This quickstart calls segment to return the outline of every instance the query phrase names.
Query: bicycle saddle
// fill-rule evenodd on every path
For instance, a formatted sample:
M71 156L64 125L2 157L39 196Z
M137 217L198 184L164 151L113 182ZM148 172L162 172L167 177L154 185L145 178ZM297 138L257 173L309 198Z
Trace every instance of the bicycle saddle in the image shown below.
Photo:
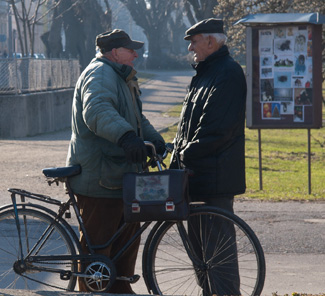
M42 171L45 176L49 178L53 178L60 177L60 178L69 177L77 175L81 173L81 166L79 165L74 165L72 166L67 167L47 168L43 169Z

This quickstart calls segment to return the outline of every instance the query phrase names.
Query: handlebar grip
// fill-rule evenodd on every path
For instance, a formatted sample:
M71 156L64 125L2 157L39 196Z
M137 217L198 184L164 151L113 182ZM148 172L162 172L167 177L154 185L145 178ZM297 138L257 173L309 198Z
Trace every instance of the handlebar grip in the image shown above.
M172 143L166 143L165 147L168 152L171 153L173 152L174 146Z

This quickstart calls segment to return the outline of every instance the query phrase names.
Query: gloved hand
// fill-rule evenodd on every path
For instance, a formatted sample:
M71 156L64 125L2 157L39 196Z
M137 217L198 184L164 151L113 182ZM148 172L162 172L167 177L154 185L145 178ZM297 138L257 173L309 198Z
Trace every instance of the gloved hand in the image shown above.
M165 149L170 153L172 153L174 149L174 144L172 143L166 143L165 145Z
M130 163L141 163L146 161L147 157L147 152L146 147L143 140L140 137L136 136L135 132L131 131L125 134L119 139L118 144L120 146L124 149L126 156L127 161Z
M154 141L151 141L155 147L156 151L157 154L162 155L164 154L165 150L165 143L162 141L156 140L152 140ZM151 146L147 146L147 155L150 157L152 157L152 148Z
M153 143L156 149L156 153L160 155L163 155L166 149L165 146L165 142L163 141L155 140L157 141L153 141Z

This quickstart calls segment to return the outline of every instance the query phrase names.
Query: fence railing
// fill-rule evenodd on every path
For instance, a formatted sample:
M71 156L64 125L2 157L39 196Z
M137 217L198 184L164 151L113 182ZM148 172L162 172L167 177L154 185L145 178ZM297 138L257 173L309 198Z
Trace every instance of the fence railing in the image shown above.
M20 59L0 59L0 94L15 94L58 89L73 88L75 85L80 73L79 61L76 59L44 59L22 58Z

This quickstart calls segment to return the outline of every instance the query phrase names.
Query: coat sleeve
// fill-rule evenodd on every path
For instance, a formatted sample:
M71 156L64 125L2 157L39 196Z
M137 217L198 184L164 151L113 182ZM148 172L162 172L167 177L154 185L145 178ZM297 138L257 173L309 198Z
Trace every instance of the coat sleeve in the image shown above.
M127 132L135 129L118 113L118 90L117 86L116 75L113 70L103 67L101 70L96 72L96 77L88 77L82 88L83 94L83 111L82 113L84 121L90 130L98 136L106 139L113 143L117 143L120 137Z
M163 138L160 134L152 125L147 118L143 115L142 116L142 122L143 136L145 141L160 141L164 143L165 143Z
M191 162L191 159L195 159L209 155L212 155L225 148L231 138L233 138L238 130L238 126L243 124L245 111L246 91L246 82L242 71L234 71L229 69L220 82L212 86L208 94L202 109L202 113L199 122L195 128L194 135L187 144L187 145L181 153L181 157L184 161L184 163Z

